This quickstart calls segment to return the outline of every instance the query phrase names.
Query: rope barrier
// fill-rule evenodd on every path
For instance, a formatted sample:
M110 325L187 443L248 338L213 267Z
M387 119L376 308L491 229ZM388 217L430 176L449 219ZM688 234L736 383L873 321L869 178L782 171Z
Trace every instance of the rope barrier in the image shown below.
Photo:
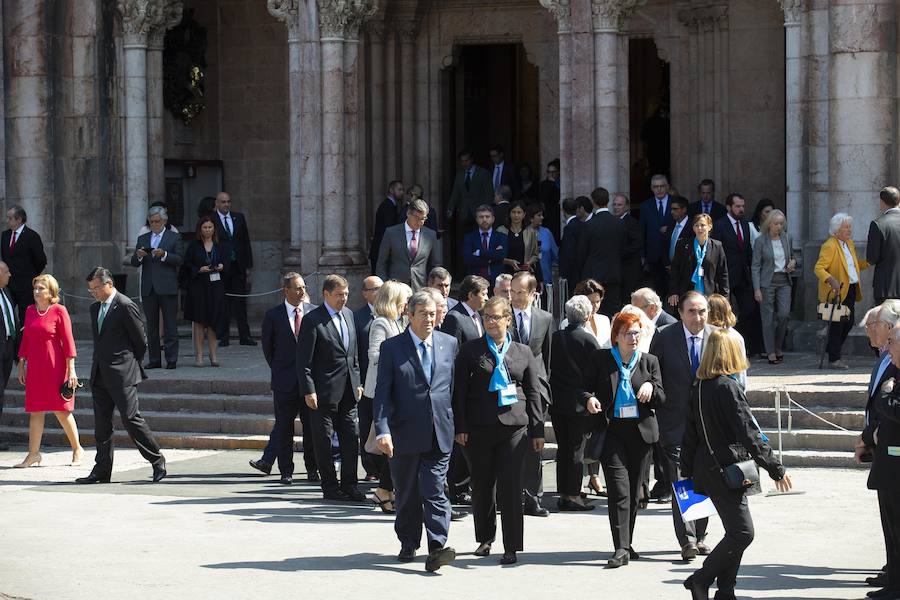
M793 404L802 410L816 418L840 431L848 432L849 430L826 419L813 412L792 399L789 393L786 388L782 388L789 404Z

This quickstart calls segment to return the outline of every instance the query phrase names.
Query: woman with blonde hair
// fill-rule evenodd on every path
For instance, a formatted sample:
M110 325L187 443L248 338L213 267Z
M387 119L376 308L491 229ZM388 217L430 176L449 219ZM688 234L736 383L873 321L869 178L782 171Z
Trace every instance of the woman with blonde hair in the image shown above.
M791 275L796 267L796 262L791 255L792 244L790 236L785 230L785 214L777 209L772 209L760 227L760 233L753 245L753 253L751 270L755 300L759 303L762 325L762 334L769 364L777 364L783 361L783 347L791 306Z
M362 402L371 403L375 393L380 352L382 342L401 333L406 328L405 308L413 290L406 284L393 280L386 281L375 295L374 310L375 318L370 326L368 352L369 364L366 375ZM379 486L373 491L372 499L385 513L395 514L393 484L387 458L383 455L373 455L373 462L380 480Z
M707 298L708 302L708 313L707 320L708 324L724 330L738 343L742 353L746 356L746 346L743 336L734 328L737 322L737 319L732 310L730 303L727 298L719 294L712 294ZM738 375L738 380L743 389L746 389L746 366Z
M695 491L710 497L724 526L725 534L720 542L706 558L701 568L688 577L683 586L692 592L692 598L708 598L709 586L717 580L716 598L734 598L734 589L743 553L753 540L754 530L746 495L751 486L749 478L737 489L728 485L723 476L724 470L734 464L751 459L767 471L779 491L789 491L793 484L753 419L743 388L736 380L736 375L747 368L747 359L736 339L725 330L716 330L709 337L696 375L697 379L692 388L689 413L680 458L680 474L686 478L693 477Z
M29 415L29 445L27 457L14 467L21 468L40 465L42 458L40 452L46 412L53 412L64 430L73 451L71 465L76 466L80 464L84 451L80 443L77 426L72 414L75 402L74 391L79 384L75 369L76 351L69 314L65 307L59 304L59 284L52 275L44 274L36 277L32 281L34 305L27 307L19 349L18 380L25 388L25 410ZM72 391L71 395L63 396L60 388L65 382Z

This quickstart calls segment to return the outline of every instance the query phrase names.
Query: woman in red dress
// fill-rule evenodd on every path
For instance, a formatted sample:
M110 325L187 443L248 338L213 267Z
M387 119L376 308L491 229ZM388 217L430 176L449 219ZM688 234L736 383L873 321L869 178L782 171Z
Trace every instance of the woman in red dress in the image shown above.
M65 381L74 389L78 382L75 370L76 351L69 315L65 307L59 304L59 284L52 275L44 274L33 278L33 296L36 304L27 307L19 351L18 381L25 386L25 409L29 416L29 452L23 462L14 467L21 468L39 465L41 461L40 448L46 412L53 412L63 428L73 450L72 465L79 465L84 453L73 414L74 397L67 399L60 394L60 388Z

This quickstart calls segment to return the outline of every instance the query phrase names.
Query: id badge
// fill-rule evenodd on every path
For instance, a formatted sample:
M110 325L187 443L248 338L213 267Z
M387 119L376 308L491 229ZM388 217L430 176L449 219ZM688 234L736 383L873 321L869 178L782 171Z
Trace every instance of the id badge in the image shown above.
M703 277L704 275L704 269L701 265L698 270L698 275L699 277Z
M638 406L625 406L620 408L620 418L638 418Z
M900 457L900 447L896 446L888 446L887 450L887 454L890 456L895 457Z
M514 404L518 401L516 387L516 383L510 383L505 389L499 392L499 402L500 406L508 406Z
M213 282L220 281L221 278L220 273L215 272L217 273L210 273L209 280L210 278L210 282Z

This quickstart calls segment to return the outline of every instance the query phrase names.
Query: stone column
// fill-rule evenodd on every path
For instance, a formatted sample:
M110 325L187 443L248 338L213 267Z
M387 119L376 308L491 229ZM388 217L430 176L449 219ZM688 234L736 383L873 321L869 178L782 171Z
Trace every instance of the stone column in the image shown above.
M414 51L417 58L415 62L415 82L414 87L415 107L414 130L415 134L414 173L417 183L422 184L424 194L429 194L429 182L431 178L431 168L430 155L438 148L432 149L429 145L429 74L432 67L429 58L429 52L427 22L420 23ZM439 202L438 196L429 196L424 197L434 207L438 215L443 214Z
M165 201L164 135L163 62L164 43L166 32L179 24L182 18L182 0L166 0L163 9L162 22L149 33L147 49L147 78L148 168L148 193L150 202Z
M397 33L400 49L400 72L398 93L400 109L400 155L401 159L400 176L407 186L411 186L417 176L414 169L415 133L415 68L416 64L415 49L415 43L417 32L416 22L404 21L397 24Z
M559 49L559 116L560 120L559 129L559 148L561 167L561 197L566 198L574 195L572 155L572 93L570 64L572 36L571 25L571 9L570 0L540 0L541 5L547 9L557 21L558 27Z
M385 184L390 180L398 179L401 166L398 163L397 132L398 124L397 109L398 105L397 56L397 45L398 35L394 26L390 25L386 32L384 56L384 85L385 89L384 106L384 166L386 173L386 179Z
M802 0L779 0L784 13L785 41L785 178L786 212L788 230L793 241L797 247L806 236L806 227L807 217L803 195L802 149L805 118L803 108L804 85L803 66L801 55L801 34Z
M385 172L384 139L385 124L384 120L385 102L385 68L384 54L385 24L383 20L366 23L370 61L369 72L369 86L371 94L369 108L369 127L371 132L369 158L371 177L369 183L369 191L373 196L375 206L380 202L388 182Z

